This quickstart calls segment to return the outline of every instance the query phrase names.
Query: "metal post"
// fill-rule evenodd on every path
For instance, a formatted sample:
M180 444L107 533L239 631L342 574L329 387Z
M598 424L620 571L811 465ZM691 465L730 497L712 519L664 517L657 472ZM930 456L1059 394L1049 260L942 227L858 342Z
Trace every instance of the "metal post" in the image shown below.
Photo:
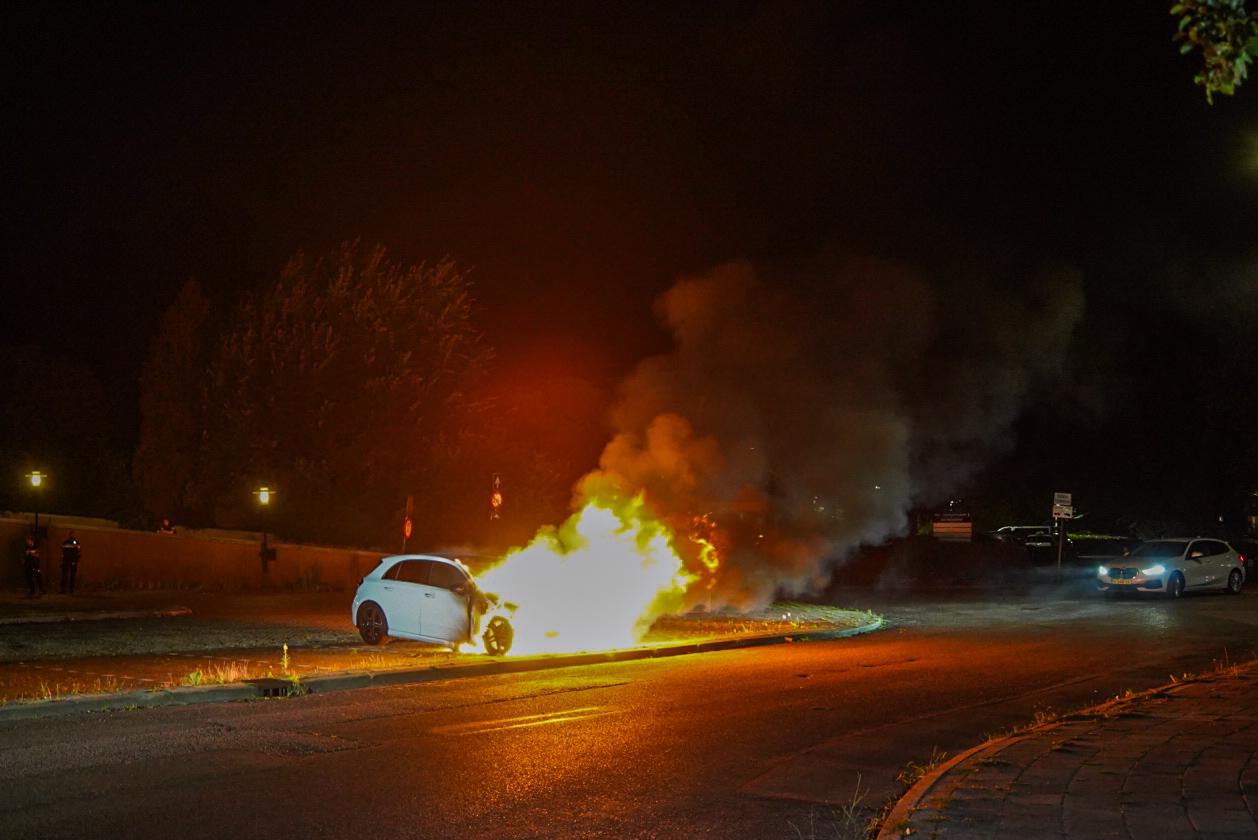
M1057 561L1057 573L1059 580L1062 575L1062 568L1064 549L1066 538L1065 519L1057 518L1056 521L1058 530Z
M414 505L414 500L413 495L407 494L405 504L405 511L403 525L402 554L406 553L412 526L412 517Z

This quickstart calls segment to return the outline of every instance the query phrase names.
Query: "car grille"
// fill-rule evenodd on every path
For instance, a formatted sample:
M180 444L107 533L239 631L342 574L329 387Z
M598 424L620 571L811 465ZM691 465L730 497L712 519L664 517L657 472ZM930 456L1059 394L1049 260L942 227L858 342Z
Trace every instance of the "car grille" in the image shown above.
M1114 568L1110 570L1110 577L1114 579L1125 579L1134 578L1137 574L1137 568Z

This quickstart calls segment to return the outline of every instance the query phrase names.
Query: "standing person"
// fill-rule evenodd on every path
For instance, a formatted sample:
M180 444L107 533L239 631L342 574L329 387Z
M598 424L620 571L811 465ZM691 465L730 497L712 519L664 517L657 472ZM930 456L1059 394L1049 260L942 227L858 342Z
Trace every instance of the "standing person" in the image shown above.
M33 537L27 536L23 558L23 565L29 589L26 597L31 598L42 597L44 590L41 563L41 556Z
M61 594L73 594L76 582L78 565L80 557L80 545L72 530L61 546Z

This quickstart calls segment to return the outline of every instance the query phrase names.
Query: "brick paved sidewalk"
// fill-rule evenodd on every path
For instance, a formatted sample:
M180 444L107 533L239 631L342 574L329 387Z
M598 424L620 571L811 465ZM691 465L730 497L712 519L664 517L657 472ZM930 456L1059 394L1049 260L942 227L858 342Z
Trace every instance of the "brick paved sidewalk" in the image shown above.
M1109 703L1017 735L981 745L928 774L900 800L885 823L879 838L1016 838L1022 840L1045 838L1127 838L1137 840L1258 837L1258 662Z

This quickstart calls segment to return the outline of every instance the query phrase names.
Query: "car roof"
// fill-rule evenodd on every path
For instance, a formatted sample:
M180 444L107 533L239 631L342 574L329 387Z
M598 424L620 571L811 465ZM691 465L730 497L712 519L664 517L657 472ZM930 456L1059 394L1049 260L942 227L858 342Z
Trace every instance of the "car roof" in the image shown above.
M404 554L387 555L381 559L385 561L396 561L406 559L414 559L435 560L447 562L457 562L457 559L435 554L408 553Z
M1153 542L1176 543L1187 543L1198 540L1207 540L1226 543L1229 542L1222 538L1198 536L1193 537L1170 537L1149 539L1142 541L1148 543Z
M397 554L383 557L380 562L381 567L394 565L398 562L406 560L426 560L440 562L446 564L455 566L461 569L470 576L470 572L462 561L456 558L452 558L433 554Z

